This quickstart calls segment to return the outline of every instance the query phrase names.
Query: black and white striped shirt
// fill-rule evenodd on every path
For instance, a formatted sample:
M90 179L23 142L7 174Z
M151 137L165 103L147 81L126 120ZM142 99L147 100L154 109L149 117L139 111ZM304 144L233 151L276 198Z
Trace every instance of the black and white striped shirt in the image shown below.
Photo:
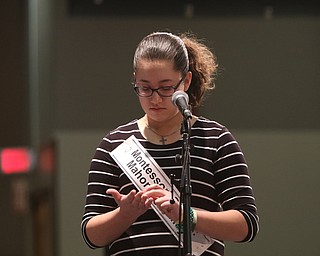
M240 211L246 219L249 229L248 235L244 241L252 241L259 230L257 211L248 173L248 168L244 157L238 144L227 128L214 121L200 117L193 125L191 131L191 163L190 167L192 192L191 201L192 207L215 212L232 209ZM92 249L97 247L87 239L85 228L89 219L99 214L114 210L117 206L113 198L105 193L108 188L115 188L122 194L126 194L134 188L134 186L114 161L109 153L133 134L161 167L167 175L174 174L178 179L181 175L181 164L176 163L176 155L182 153L182 140L168 145L156 145L147 141L140 132L136 120L127 124L120 126L106 135L98 147L92 160L89 173L87 198L82 223L82 233L85 241ZM110 255L126 255L135 256L157 255L173 256L177 255L178 242L154 211L150 209L144 214L124 233L109 246ZM202 256L212 255L216 256L224 255L224 241L216 241Z

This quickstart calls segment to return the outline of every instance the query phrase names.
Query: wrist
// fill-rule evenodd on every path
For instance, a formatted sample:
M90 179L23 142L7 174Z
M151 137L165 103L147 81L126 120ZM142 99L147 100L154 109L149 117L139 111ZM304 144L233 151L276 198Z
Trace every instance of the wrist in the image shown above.
M140 215L135 213L134 211L127 211L120 208L122 207L118 207L116 210L118 218L123 222L129 222L133 223Z
M179 215L177 219L177 220L174 221L176 225L177 224L182 224L183 222L183 216L184 214L183 209L183 205L181 205L181 209L179 211Z
M190 208L190 213L189 211L190 217L191 231L193 232L195 230L198 218L196 210L191 207ZM175 225L178 230L178 231L183 232L183 210L182 208L180 216L180 220L175 221Z

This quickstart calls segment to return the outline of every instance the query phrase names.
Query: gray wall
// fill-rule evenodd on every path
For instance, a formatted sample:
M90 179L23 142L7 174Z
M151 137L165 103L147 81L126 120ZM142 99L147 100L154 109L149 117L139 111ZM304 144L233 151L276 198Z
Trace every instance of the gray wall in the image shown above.
M65 0L59 0L54 6L53 25L42 18L44 25L39 26L38 59L40 72L39 77L39 96L40 106L39 120L41 136L45 138L56 129L100 129L112 127L142 114L136 98L130 86L132 70L132 58L136 45L142 37L150 32L167 28L174 32L190 31L205 39L216 53L220 67L220 74L216 83L216 90L207 99L200 113L208 117L216 119L232 128L243 129L319 129L320 89L319 91L320 73L316 71L320 61L320 50L318 46L320 39L320 20L317 16L287 15L277 16L277 9L273 19L266 19L261 15L238 16L196 17L192 19L168 17L103 17L70 16ZM47 10L40 9L39 20ZM119 114L115 116L114 109L118 110Z
M79 127L90 129L95 128L111 127L141 114L136 98L130 87L132 55L136 45L145 34L160 29L169 28L173 31L193 31L201 38L206 38L216 53L221 70L216 85L216 90L207 100L201 112L206 116L216 119L232 127L242 129L319 129L320 89L319 91L320 73L316 70L320 63L320 52L319 46L320 37L320 18L292 17L283 17L266 20L261 17L233 18L199 18L190 20L169 18L117 18L72 18L64 17L58 30L57 75L57 124L58 128L75 129ZM120 116L113 113L115 108L119 110Z
M235 134L242 147L248 162L260 216L260 232L253 243L239 245L235 243L227 244L226 255L253 256L264 256L273 255L286 256L317 255L320 248L317 236L320 230L320 221L318 217L320 213L320 209L317 198L320 193L318 182L320 177L319 172L320 160L319 156L320 148L320 131L260 131L256 131L236 131Z
M56 246L56 252L53 256L57 255L61 256L78 255L103 255L104 251L102 249L92 250L84 243L81 233L80 224L82 218L87 188L87 182L88 166L93 153L96 147L97 142L99 142L104 133L103 131L61 131L56 133L54 137L57 151L57 175L55 180L56 186L55 192L56 204L55 210Z

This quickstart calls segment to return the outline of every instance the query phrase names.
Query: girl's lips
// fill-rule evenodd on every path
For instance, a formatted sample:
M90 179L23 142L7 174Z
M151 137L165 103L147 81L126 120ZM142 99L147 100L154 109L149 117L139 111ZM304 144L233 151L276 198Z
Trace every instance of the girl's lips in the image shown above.
M151 107L150 110L153 111L160 111L165 109L166 108L156 107Z

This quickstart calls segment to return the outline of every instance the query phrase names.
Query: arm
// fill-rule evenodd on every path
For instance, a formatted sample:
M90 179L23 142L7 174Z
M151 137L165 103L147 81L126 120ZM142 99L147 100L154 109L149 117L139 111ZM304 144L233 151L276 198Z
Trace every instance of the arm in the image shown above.
M105 246L110 243L117 238L130 227L135 220L141 215L146 212L151 205L152 200L142 196L142 192L137 193L134 189L127 195L122 195L117 191L113 189L110 189L106 192L113 196L119 207L112 211L104 214L98 215L94 217L89 220L86 226L86 232L87 236L91 243L99 247Z
M195 227L195 231L207 235L216 239L222 240L235 241L243 241L247 237L248 233L248 226L246 220L241 212L237 210L230 210L219 212L211 212L203 210L196 210L197 218L197 223ZM176 222L179 218L179 203L171 204L170 201L170 192L164 190L157 186L150 186L145 192L144 196L155 198L155 203L162 213L167 215L171 219Z
M212 212L200 210L197 210L197 223L195 229L198 232L220 240L233 241L238 241L238 242L242 241L247 237L248 231L248 226L244 217L239 211L235 210L229 210L221 212Z
M120 189L119 177L122 173L120 169L113 160L109 153L113 148L112 144L107 139L102 141L99 145L91 162L88 179L88 183L85 209L81 224L83 238L90 248L95 248L104 246L110 243L119 237L132 225L132 223L150 207L152 200L142 197L142 193L138 193L134 190L126 192L126 195L120 194L116 189Z
M239 145L231 133L224 127L219 137L218 148L214 164L214 171L215 175L214 179L215 183L215 187L220 205L222 211L210 214L201 212L199 212L200 217L199 220L200 222L198 228L202 229L205 232L211 232L216 233L211 229L213 228L218 231L221 236L226 240L238 241L239 242L252 241L256 235L259 229L259 220L256 206L247 165L245 158ZM225 230L222 229L225 225ZM208 221L211 221L209 225Z
M86 226L86 233L89 241L97 247L101 247L106 245L110 243L117 238L134 222L134 218L126 218L125 215L122 215L119 208L107 213L95 216L89 220Z

